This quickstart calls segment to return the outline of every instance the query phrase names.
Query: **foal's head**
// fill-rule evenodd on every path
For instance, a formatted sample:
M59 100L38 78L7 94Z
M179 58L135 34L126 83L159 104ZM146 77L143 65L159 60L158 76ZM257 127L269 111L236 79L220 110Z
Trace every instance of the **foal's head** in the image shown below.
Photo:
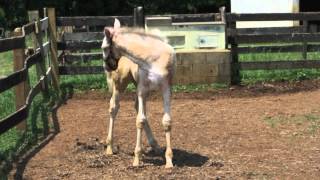
M117 69L118 65L118 62L120 58L120 56L119 52L117 52L115 47L113 44L112 38L113 38L116 32L116 31L120 29L120 23L118 19L115 19L114 26L115 27L105 27L104 30L104 36L101 48L103 53L103 57L105 69L108 71L112 71Z

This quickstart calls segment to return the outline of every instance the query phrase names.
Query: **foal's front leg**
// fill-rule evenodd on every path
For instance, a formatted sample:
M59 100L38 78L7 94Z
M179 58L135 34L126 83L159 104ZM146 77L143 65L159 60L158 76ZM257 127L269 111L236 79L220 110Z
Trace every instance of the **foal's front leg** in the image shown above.
M115 88L113 88L112 95L111 99L110 100L109 110L110 116L109 125L109 129L107 138L106 142L107 146L107 148L105 152L107 155L111 155L114 153L113 150L113 131L115 118L120 107L119 100L119 91Z
M149 120L147 119L144 124L144 130L146 134L148 142L154 152L157 154L160 152L160 145L159 147L158 143L154 137L154 136L151 129L149 124L148 122ZM138 104L139 104L138 101L138 97L136 97L135 102L135 107L137 114L138 112L138 107L139 109ZM146 111L146 102L145 100L143 105Z
M136 120L137 136L136 145L134 153L134 157L133 166L139 166L140 164L140 160L142 153L142 130L144 127L146 121L147 121L145 109L146 96L146 92L145 92L143 87L139 86L138 87L138 93L137 91L138 97L138 112Z

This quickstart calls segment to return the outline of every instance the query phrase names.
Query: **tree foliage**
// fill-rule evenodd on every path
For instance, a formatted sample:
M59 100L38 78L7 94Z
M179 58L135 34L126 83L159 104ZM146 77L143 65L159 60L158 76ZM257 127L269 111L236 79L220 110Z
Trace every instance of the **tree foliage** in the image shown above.
M10 27L11 29L27 22L27 10L32 10L41 9L44 7L55 7L58 16L86 16L109 15L131 15L133 12L133 8L137 6L143 6L146 14L157 14L180 13L197 13L218 12L218 7L225 6L229 7L229 0L88 0L18 0L0 0L0 26Z

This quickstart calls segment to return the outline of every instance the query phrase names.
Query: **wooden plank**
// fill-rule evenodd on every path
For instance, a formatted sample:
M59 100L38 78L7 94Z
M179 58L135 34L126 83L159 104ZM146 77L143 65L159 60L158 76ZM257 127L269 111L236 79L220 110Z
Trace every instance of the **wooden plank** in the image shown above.
M28 73L27 69L23 69L18 71L17 71L5 77L0 78L0 93L1 93L15 86L24 81L26 81L27 77L27 73Z
M236 41L235 41L233 37L232 38L229 42L231 43L231 76L231 84L236 85L240 84L240 70L238 64L239 57L238 54L238 45ZM235 22L231 22L230 24L230 28L235 29L236 29L236 24Z
M33 43L33 47L35 50L39 49L39 53L37 53L38 62L36 65L37 78L40 81L43 76L45 76L46 71L45 68L46 68L45 61L46 54L44 53L43 42L43 31L46 29L43 29L42 24L42 23L39 18L39 13L36 9L36 11L28 11L29 19L29 21L35 21L35 33L32 34ZM43 83L44 86L43 91L44 95L47 96L49 92L48 89L48 84L46 80ZM27 99L27 103L29 100L29 98L30 94L29 95ZM29 64L29 60L27 60L27 65ZM34 89L35 92L38 89ZM32 91L32 89L30 93L34 92Z
M307 58L307 41L305 40L303 40L302 55L305 61ZM308 33L308 21L304 20L303 23L303 31L304 33Z
M52 77L52 69L53 68L49 67L46 72L46 79L49 81L51 81Z
M26 61L25 65L26 63L26 67L24 68L29 68L33 65L42 61L42 57L40 52L38 52L26 58L25 62Z
M102 53L83 53L79 54L68 54L64 55L64 59L66 63L71 63L77 61L87 62L91 60L103 59L102 58Z
M0 134L2 134L12 128L20 123L25 120L28 116L28 107L25 105L18 110L14 113L12 114L0 121Z
M220 15L221 21L221 22L226 23L226 8L227 7L223 6L219 8Z
M50 42L46 42L44 43L43 44L43 54L46 55L49 53L50 49ZM37 51L40 51L40 48L37 48Z
M29 22L29 23L25 25L22 27L24 32L24 35L28 35L34 32L35 32L35 22Z
M273 61L245 62L240 62L239 65L241 70L266 70L285 69L297 69L308 68L306 69L315 68L320 68L320 60L300 60L296 61Z
M115 17L116 18L118 18L123 26L132 26L133 24L133 17L131 16L78 16L76 17L58 17L56 18L56 22L57 26L113 26Z
M96 49L100 49L102 41L77 41L79 42L74 41L70 42L57 42L58 50L85 50Z
M207 13L203 14L177 14L159 15L149 15L145 17L171 17L173 23L182 22L205 22L216 21L220 21L221 19L220 14L218 13Z
M274 21L293 20L320 20L320 12L301 12L299 13L265 13L247 14L243 13L245 14L228 13L226 14L226 18L228 22L243 21Z
M20 49L25 48L25 37L21 36L17 36L19 37L14 37L2 39L0 39L0 53L3 52L15 49Z
M28 92L30 88L29 87L28 81L27 80L18 84L15 88L15 102L16 108L17 110L21 108L25 103L25 102L27 95ZM19 48L21 49L16 49L13 51L14 65L14 72L18 71L24 68L25 59L25 55L24 48ZM27 126L26 120L23 120L16 128L22 131L26 130ZM17 36L21 36L22 34L22 28L16 28L14 31L14 35Z
M41 85L41 81L39 80L37 84L32 88L31 89L28 94L27 99L26 97L26 102L25 102L28 107L30 107L33 100L35 96L39 94L42 88Z
M294 44L296 45L280 45L256 46L249 46L243 47L245 46L238 47L238 53L264 53L268 52L272 53L283 52L301 52L301 50L303 46L299 44ZM307 52L315 52L320 51L320 45L314 44L308 44L307 47Z
M34 11L28 11L28 16L29 22L35 22L35 29L34 33L31 34L32 40L33 49L34 51L38 48L40 44L38 44L36 34L40 33L39 32L39 12L36 10L32 10ZM37 79L40 79L41 75L41 71L39 66L37 63L36 69ZM39 48L42 49L42 47Z
M145 24L145 20L144 13L142 6L137 6L139 7L134 8L133 19L133 26L143 28Z
M277 42L301 42L305 41L312 42L319 42L320 40L320 33L293 33L291 34L279 34L259 35L238 35L234 36L234 38L235 42L239 44L244 43L258 43Z
M242 28L234 29L228 28L228 36L232 36L244 34L254 34L258 35L267 34L280 34L297 33L302 33L303 31L303 27L301 26L297 26L293 27L275 27L257 28Z
M225 33L224 37L225 43L225 49L228 49L227 36L227 31L228 33L227 26L226 18L226 14L225 10L226 12L226 8L227 7L223 6L219 8L220 14L221 22L225 24L224 33Z
M49 21L48 17L44 17L44 18L40 20L41 28L42 31L44 31L48 29L49 25Z
M75 33L65 32L64 34L63 32L62 39L64 41L93 41L98 40L102 41L102 40L104 37L104 33L102 32L79 32Z
M104 68L101 66L73 66L69 67L63 66L59 66L59 73L62 75L73 75L94 74L99 74L104 73Z
M58 59L57 52L58 54L57 45L57 35L56 22L55 9L53 8L48 8L45 10L49 19L49 25L50 43L51 60L52 70L52 75L54 88L58 91L58 94L60 94L59 75Z

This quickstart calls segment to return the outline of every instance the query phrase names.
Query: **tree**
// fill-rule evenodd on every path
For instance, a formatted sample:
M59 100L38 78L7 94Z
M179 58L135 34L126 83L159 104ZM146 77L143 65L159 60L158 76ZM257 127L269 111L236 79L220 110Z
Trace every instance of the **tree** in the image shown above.
M6 28L8 28L12 29L26 23L27 18L26 14L27 14L26 8L23 0L2 0L0 3L0 10L1 8L4 12L5 21L3 26Z
M37 9L42 10L43 7L55 7L57 16L86 16L109 15L131 15L133 12L133 8L139 6L143 6L146 14L192 13L209 13L218 12L219 7L223 6L227 6L227 10L230 8L229 0L154 0L85 0L0 0L0 23L5 24L2 26L8 27L12 29L18 26L25 24L27 20L27 10L35 10ZM5 22L3 19L5 16ZM3 12L1 13L1 8Z

